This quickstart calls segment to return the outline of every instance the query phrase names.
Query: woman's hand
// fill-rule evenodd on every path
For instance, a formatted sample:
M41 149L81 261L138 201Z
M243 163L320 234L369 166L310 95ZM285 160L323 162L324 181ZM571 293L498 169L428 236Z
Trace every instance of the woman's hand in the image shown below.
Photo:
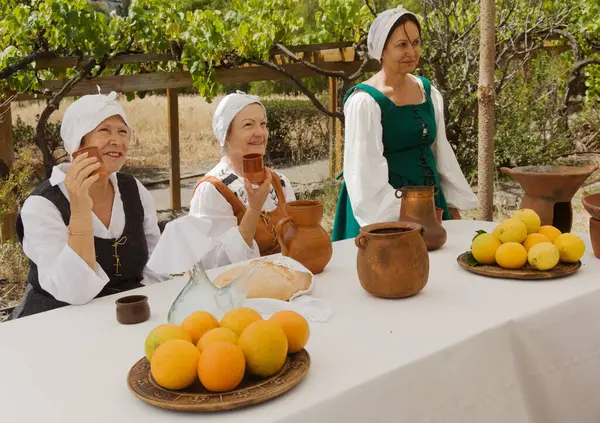
M452 220L461 220L461 216L459 211L458 209L453 207L449 207L449 210Z
M90 176L90 174L99 168L100 164L96 157L88 157L88 153L83 153L75 158L67 170L64 182L66 188L68 192L72 210L92 210L93 206L93 201L89 193L89 187L99 179L100 175L97 174Z
M265 171L266 175L265 179L257 189L253 188L252 185L248 179L244 178L244 182L248 197L249 208L256 211L261 212L264 204L269 193L271 188L272 179L272 175L270 171Z

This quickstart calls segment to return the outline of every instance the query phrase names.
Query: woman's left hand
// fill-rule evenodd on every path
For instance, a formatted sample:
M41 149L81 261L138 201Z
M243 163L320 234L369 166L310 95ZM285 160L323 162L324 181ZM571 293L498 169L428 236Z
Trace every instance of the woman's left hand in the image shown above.
M461 216L459 211L458 209L453 207L449 207L449 210L452 220L461 220Z

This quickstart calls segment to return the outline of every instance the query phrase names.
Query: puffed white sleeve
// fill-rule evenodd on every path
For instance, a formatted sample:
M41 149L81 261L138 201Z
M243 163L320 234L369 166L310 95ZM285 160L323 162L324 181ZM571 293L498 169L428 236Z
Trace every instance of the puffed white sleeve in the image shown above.
M58 300L69 304L78 305L86 304L96 297L110 279L98 263L94 272L88 265L68 244L68 230L62 219L60 212L52 202L41 196L31 196L24 202L20 215L23 226L23 249L26 256L37 266L39 286Z
M259 257L260 253L257 243L253 240L253 247L249 248L239 232L238 223L231 206L215 187L209 182L205 181L198 185L190 203L190 214L199 217L209 219L212 224L209 236L214 242L210 251L203 256L202 263L205 269L209 269Z
M351 94L344 107L345 121L344 178L355 218L360 226L379 222L394 221L398 219L400 210L400 201L395 195L395 190L388 182L388 166L387 161L383 154L383 132L381 122L381 110L376 101L368 93L358 90Z
M148 257L150 257L160 238L160 231L158 226L158 222L156 208L152 197L149 191L142 185L140 181L136 179L138 189L142 206L144 210L144 219L143 226L148 248ZM160 282L169 279L169 275L162 275L157 273L146 267L143 269L143 280L140 282L144 285L147 285Z
M295 201L296 200L296 196L291 183L288 178L284 175L283 174L279 174L285 185L283 189L285 195L286 201L287 202Z
M463 173L453 150L447 139L446 135L443 102L443 98L439 90L432 86L431 93L435 113L437 133L436 139L432 147L433 154L436 160L436 165L440 178L441 187L445 195L446 200L449 206L463 210L468 210L477 208L477 197L473 192Z

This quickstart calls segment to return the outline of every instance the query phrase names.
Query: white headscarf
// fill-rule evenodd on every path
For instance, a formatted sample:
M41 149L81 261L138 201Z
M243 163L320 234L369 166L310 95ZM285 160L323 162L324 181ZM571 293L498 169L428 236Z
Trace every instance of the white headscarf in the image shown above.
M262 107L266 118L266 110L264 106L260 101L259 97L247 94L241 91L237 91L224 97L218 105L215 111L212 122L213 131L222 148L225 144L226 136L231 123L237 114L250 104L260 104Z
M411 15L417 18L415 14L406 10L403 6L399 6L396 8L387 10L378 15L373 22L370 27L367 40L367 45L370 56L379 61L381 61L385 43L391 29L398 20L404 15Z
M96 128L101 122L110 117L116 115L121 116L128 127L130 126L125 113L120 104L116 101L117 93L112 91L108 96L100 94L83 96L71 104L66 110L62 121L60 133L64 143L64 148L70 155L78 149L84 136Z

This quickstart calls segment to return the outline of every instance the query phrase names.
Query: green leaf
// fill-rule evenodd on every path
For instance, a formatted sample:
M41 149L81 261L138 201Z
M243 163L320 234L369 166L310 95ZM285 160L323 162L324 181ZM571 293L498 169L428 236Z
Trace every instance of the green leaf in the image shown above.
M474 240L479 236L483 234L484 234L488 233L484 230L478 230L477 229L476 234L473 239Z
M481 264L476 260L471 251L467 251L468 255L466 262L466 264L470 267L475 267Z

